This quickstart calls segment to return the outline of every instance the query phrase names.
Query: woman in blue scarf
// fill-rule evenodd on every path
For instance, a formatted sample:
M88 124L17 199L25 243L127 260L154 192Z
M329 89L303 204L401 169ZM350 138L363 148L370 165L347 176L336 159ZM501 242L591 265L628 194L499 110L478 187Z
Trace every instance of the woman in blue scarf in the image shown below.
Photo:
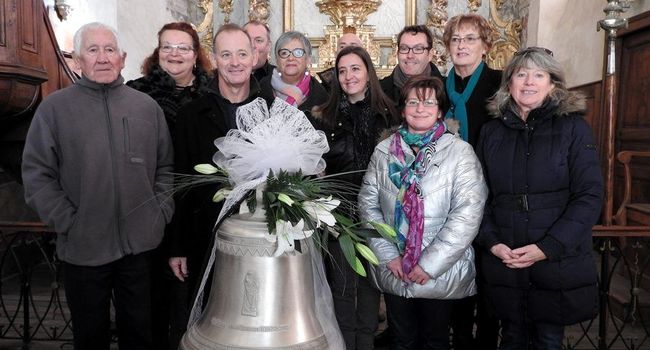
M450 101L450 107L445 116L447 120L454 119L460 124L460 134L463 139L475 147L478 140L480 129L490 118L487 108L487 100L498 90L501 79L501 71L489 68L484 60L492 45L492 35L488 20L476 14L457 15L450 19L446 25L443 36L443 40L452 61L453 66L446 80L446 91ZM479 348L483 350L496 350L498 332L497 321L490 318L484 307L483 303L479 300L476 323L476 343L473 338L475 297L455 301L452 324L453 332L454 348L458 350L469 350Z

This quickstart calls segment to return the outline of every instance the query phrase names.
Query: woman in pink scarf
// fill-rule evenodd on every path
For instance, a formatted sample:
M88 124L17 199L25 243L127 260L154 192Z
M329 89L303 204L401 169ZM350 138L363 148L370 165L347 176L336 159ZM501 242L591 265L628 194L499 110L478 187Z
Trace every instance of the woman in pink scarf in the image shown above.
M276 42L275 47L276 61L277 67L270 76L265 77L260 83L263 94L273 90L274 96L279 98L305 112L309 118L312 107L325 103L328 99L328 95L326 91L318 81L310 75L309 68L311 64L311 42L302 34L295 31L290 31L282 34Z

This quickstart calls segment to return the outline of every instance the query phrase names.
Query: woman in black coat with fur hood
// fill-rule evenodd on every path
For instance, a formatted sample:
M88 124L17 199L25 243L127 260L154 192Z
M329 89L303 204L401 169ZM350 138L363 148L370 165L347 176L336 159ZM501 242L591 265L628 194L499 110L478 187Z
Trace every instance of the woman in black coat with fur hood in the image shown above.
M488 303L503 323L501 349L561 349L564 326L591 319L597 314L598 298L596 266L592 251L592 227L600 216L603 194L603 183L599 160L591 130L584 118L585 103L581 96L567 90L562 69L548 49L532 47L518 51L504 71L501 86L489 107L495 118L483 126L476 153L482 163L490 193L479 235L479 243L485 250L481 263Z

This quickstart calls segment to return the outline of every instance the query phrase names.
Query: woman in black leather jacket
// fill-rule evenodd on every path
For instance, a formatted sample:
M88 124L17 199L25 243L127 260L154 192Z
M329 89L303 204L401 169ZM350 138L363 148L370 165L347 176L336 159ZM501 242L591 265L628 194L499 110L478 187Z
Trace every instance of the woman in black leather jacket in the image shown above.
M332 82L331 94L327 103L316 107L312 110L315 125L327 133L330 150L324 157L327 163L326 174L356 171L339 177L358 189L375 147L384 131L399 123L398 115L394 108L394 104L382 91L369 55L362 47L347 47L340 51L336 58L335 69L335 78ZM330 258L328 263L330 284L334 300L336 316L348 350L361 349L373 349L374 335L377 328L377 319L380 292L373 287L367 278L359 276L348 265L337 241L333 240L329 243ZM348 199L356 204L356 194Z

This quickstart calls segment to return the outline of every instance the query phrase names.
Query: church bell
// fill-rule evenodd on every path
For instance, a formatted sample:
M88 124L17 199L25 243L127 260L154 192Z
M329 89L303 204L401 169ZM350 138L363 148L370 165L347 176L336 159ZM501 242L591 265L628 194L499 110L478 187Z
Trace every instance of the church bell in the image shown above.
M316 316L311 255L308 244L297 244L300 248L273 258L277 243L265 239L268 232L265 220L246 214L234 215L224 221L218 230L215 244L217 248L210 296L201 318L188 329L181 342L181 350L234 349L329 349L323 329Z

